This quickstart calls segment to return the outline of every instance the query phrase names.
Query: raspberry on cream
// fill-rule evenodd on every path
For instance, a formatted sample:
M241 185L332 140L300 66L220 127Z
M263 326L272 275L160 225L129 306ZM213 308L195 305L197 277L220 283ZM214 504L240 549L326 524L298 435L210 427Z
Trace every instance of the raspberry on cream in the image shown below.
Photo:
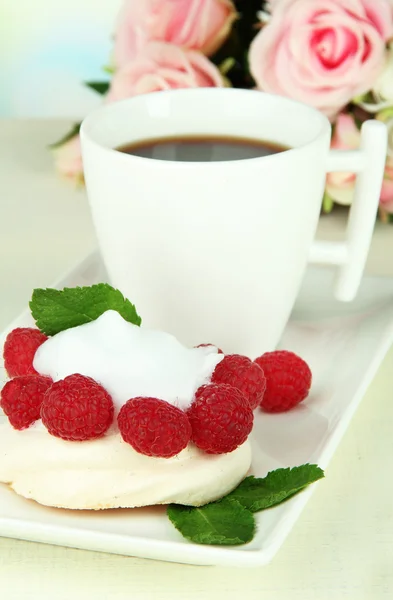
M257 408L262 401L266 388L266 380L264 372L256 362L251 361L248 357L235 354L224 356L224 358L215 370L212 377L212 383L224 384L228 384L236 388L241 391L248 401L253 410Z
M33 360L38 347L48 339L39 329L33 328L16 328L9 333L5 341L3 353L4 359L4 365L8 375L10 378L27 375L36 375L37 373L33 367Z

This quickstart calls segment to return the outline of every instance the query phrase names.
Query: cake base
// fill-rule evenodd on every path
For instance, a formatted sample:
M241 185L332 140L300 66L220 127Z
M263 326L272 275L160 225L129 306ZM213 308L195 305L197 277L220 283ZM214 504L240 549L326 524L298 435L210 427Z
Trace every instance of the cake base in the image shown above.
M223 497L237 486L247 474L251 463L251 447L248 441L231 453L219 455L206 454L191 444L178 455L169 459L148 457L140 454L123 441L119 433L113 433L97 440L81 442L68 442L51 436L39 421L27 430L19 431L13 429L9 423L0 424L0 481L9 485L17 494L47 506L71 509L95 510L138 507L174 503L193 506L200 506Z

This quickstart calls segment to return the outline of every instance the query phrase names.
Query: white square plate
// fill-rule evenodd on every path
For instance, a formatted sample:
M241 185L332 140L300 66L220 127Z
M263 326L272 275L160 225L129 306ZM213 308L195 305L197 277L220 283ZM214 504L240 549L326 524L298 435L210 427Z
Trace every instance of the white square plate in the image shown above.
M312 393L302 405L287 413L275 415L257 414L253 436L253 474L262 478L270 470L283 466L294 466L309 462L326 468L359 403L393 340L393 279L365 278L356 302L349 304L338 303L332 297L332 272L314 267L308 271L299 298L279 346L297 352L308 361L313 372ZM162 507L94 512L61 510L44 507L19 497L5 485L0 484L0 535L9 537L86 549L199 565L254 566L267 564L282 544L315 488L315 484L280 506L257 514L258 532L250 544L236 547L196 546L183 539L168 520ZM55 286L89 285L107 279L99 255L95 254L85 260ZM27 311L11 324L0 340L1 347L6 333L14 327L33 324ZM4 367L0 361L0 381L5 379ZM330 485L328 476L321 484Z

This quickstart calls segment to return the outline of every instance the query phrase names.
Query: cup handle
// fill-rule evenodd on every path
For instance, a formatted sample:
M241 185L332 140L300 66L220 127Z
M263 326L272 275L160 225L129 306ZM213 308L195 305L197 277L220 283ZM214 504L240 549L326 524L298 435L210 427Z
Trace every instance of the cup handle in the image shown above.
M342 301L352 301L356 295L363 273L373 233L385 166L387 146L387 133L386 126L381 122L374 120L369 120L364 123L361 129L361 142L358 150L346 151L331 150L328 155L327 172L339 171L349 171L357 174L354 199L350 210L346 233L346 242L314 241L310 249L309 261L314 263L335 265L339 266L335 287L335 297Z

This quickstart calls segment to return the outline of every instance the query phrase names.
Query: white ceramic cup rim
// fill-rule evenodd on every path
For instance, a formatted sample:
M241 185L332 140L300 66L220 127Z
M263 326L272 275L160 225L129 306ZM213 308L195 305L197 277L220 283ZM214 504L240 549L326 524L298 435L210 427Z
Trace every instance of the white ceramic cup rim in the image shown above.
M84 120L81 127L81 136L105 152L114 153L128 160L156 163L164 163L168 166L176 164L177 168L191 165L196 168L209 166L213 168L219 164L255 161L277 160L284 155L295 152L304 147L312 144L331 129L331 125L327 117L312 107L285 97L252 90L225 88L194 88L192 89L170 90L135 96L124 100L104 105L90 113ZM297 144L283 144L289 146L287 150L279 153L260 157L237 160L213 162L184 162L142 157L120 153L117 149L122 143L110 143L105 139L111 126L114 131L121 131L121 121L125 114L134 110L137 111L147 107L158 107L162 104L181 102L186 106L192 103L199 105L202 101L207 103L219 99L223 107L228 107L233 100L239 105L245 103L260 104L260 115L264 115L264 111L273 106L275 112L274 116L269 115L278 131L283 129L282 121L290 113L296 112L299 117L298 124L293 125L300 127L300 122L306 124L302 131L305 140ZM153 139L155 136L141 134L133 140L127 140L123 143ZM280 142L275 136L267 138L256 135L249 135L251 139L266 139L273 142ZM222 135L210 123L204 133ZM206 113L202 112L193 115L196 120L203 121L206 117ZM223 115L222 121L228 128L228 115ZM177 135L185 135L194 133L186 129ZM176 114L168 116L168 120L176 120ZM258 113L254 118L258 121ZM163 137L157 134L156 138ZM231 132L225 134L230 136ZM155 115L150 116L154 119Z

